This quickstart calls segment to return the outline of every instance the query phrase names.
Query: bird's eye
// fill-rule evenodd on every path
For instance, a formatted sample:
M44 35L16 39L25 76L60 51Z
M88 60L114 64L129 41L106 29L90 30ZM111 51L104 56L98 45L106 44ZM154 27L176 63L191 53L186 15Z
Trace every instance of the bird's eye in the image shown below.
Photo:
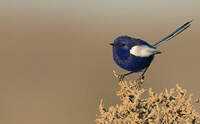
M125 46L125 44L119 44L120 47Z
M120 43L117 44L111 43L109 44L115 47L122 47L126 45L127 44L118 44Z

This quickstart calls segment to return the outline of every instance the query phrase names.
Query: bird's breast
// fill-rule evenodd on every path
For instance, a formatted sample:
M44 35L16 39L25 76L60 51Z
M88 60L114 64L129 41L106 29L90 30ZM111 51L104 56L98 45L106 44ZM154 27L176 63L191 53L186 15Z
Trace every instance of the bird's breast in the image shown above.
M130 53L130 52L125 50L121 50L113 49L113 56L114 60L118 66L119 66L124 69L128 71L137 72L141 71L145 68L149 66L154 57L155 56L143 57L138 57L131 54Z

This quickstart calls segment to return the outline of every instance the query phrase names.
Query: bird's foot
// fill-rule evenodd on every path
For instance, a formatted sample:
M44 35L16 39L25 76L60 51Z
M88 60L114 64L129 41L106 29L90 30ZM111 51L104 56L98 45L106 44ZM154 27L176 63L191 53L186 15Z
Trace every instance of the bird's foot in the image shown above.
M123 81L125 77L125 75L118 75L118 77L119 81Z
M143 75L142 75L135 81L140 82L144 82L144 80L145 76Z
M142 75L137 79L135 81L137 85L137 88L141 89L139 88L141 88L143 83L144 83L144 77L145 79L144 75Z
M114 76L117 77L119 81L123 81L123 80L126 75L125 74L121 75L117 74L116 73L113 69Z

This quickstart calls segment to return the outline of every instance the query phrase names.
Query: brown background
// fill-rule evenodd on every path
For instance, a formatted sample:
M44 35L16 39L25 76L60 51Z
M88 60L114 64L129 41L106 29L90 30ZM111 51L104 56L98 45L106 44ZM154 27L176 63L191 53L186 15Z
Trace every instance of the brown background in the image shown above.
M194 19L191 27L178 36L159 48L164 53L156 57L146 75L146 80L144 87L148 88L151 87L156 91L161 91L165 88L175 87L175 84L178 83L196 96L200 96L199 72L200 68L200 42L199 38L200 26L200 0L170 0L166 1L160 0L81 0L56 0L52 1L42 0L9 0L1 0L0 3L0 106L0 124L92 124L95 120L100 99L103 98L106 106L112 105L119 103L119 99L115 95L115 91L118 90L117 80L113 77L112 70L114 69L119 73L126 72L116 66L112 58L111 48L108 44L121 35L128 35L148 41L153 44L187 21ZM137 74L129 76L129 79L135 79Z

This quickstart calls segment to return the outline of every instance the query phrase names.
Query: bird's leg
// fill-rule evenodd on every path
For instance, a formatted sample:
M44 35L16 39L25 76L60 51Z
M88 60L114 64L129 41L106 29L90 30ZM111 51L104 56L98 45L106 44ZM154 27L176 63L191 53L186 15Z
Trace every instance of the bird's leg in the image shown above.
M146 72L148 68L149 67L145 68L145 69L142 74L141 76L143 80L144 79L144 75Z
M130 72L122 75L121 76L121 80L122 80L127 76L135 72ZM119 77L119 79L120 79L120 78Z
M115 76L116 77L120 80L118 81L124 81L122 80L126 77L124 76L127 76L133 73L134 72L125 73L127 74L118 75L114 72L116 71L113 71Z
M127 76L135 72L130 72L123 75L126 76Z
M144 76L144 75L149 67L149 66L145 68L141 75L139 79L143 79L143 81L145 77Z

